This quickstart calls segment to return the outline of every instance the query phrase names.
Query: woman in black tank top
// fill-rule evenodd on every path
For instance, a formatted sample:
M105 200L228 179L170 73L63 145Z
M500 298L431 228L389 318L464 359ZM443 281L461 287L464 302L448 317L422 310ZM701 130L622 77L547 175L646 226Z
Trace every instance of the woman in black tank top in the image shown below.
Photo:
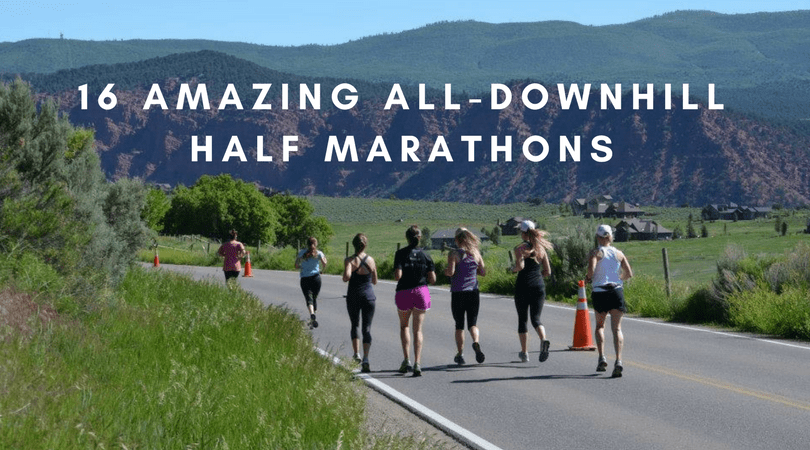
M515 259L515 267L511 270L518 273L515 288L515 305L518 316L518 335L521 348L518 356L522 362L528 361L528 331L527 322L530 320L541 341L539 361L543 362L548 358L550 344L547 338L546 331L540 320L545 298L545 287L543 278L550 276L550 265L547 251L553 248L552 244L543 237L547 234L536 228L533 222L527 220L520 223L521 234L524 241L514 249Z
M343 280L348 282L348 289L346 297L347 310L349 314L351 325L350 333L354 355L354 360L361 364L361 371L365 373L371 372L368 358L372 340L370 329L375 310L376 300L372 285L377 283L377 273L376 264L373 258L364 252L367 245L367 237L362 233L356 235L353 240L353 245L355 249L355 254L345 259L344 264ZM363 347L363 358L359 356L360 338L358 331L362 317L362 324L361 328Z

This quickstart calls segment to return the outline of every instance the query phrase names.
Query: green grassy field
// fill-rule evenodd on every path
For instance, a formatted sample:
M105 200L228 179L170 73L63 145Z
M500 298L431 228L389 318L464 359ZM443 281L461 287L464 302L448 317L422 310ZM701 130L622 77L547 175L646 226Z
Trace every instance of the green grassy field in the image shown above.
M361 232L369 237L368 253L380 262L392 260L398 245L405 246L404 232L410 224L416 224L433 232L462 226L477 230L492 230L496 225L516 216L532 219L542 228L550 232L550 239L563 239L573 228L580 227L594 230L601 221L571 215L569 210L559 205L547 204L537 206L524 203L497 205L477 205L464 203L428 202L406 200L310 197L316 215L325 217L331 224L335 234L323 249L329 259L327 273L340 273L344 255L354 252L350 242L355 234ZM729 221L700 222L700 208L676 208L642 207L651 214L644 218L658 221L666 228L672 229L678 226L685 231L690 213L697 233L705 225L709 236L705 238L679 239L668 241L637 241L614 243L626 252L637 276L644 276L664 281L662 249L667 249L671 281L692 288L709 283L717 272L716 262L722 257L729 246L737 247L750 256L779 256L802 242L810 242L810 235L801 233L810 217L810 211L789 212L784 218L788 225L788 233L783 237L774 230L775 218L733 222ZM207 244L200 239L187 237L182 239L160 238L159 261L181 264L197 264L216 265L220 260L214 255L218 243ZM510 266L509 251L520 242L518 236L502 236L500 245L484 243L483 250L487 263L493 270L505 269ZM293 253L283 256L278 249L250 247L254 267L292 270ZM138 256L143 261L152 261L155 250L145 249ZM435 261L443 260L446 256L439 251L432 251ZM282 260L265 264L273 253ZM607 219L606 223L615 225L618 219Z
M489 230L512 217L519 216L535 220L540 227L550 232L552 239L564 236L574 227L581 226L594 230L600 221L562 213L559 205L532 206L526 203L502 205L474 205L462 203L420 202L401 200L378 200L314 197L309 200L315 207L315 214L323 216L332 224L335 234L327 247L327 254L341 259L346 253L346 245L358 231L369 236L369 253L376 258L392 258L398 244L405 245L404 231L413 222L432 231L462 226L478 230L484 227ZM716 263L729 245L737 246L750 255L780 255L802 242L810 242L810 235L800 233L805 228L810 211L787 215L788 233L783 237L774 230L774 219L731 222L727 221L703 222L693 220L697 233L704 223L710 237L664 241L639 241L615 243L616 247L624 249L637 275L644 275L663 280L664 276L662 249L667 248L671 279L676 282L692 286L708 283L717 272ZM672 229L679 225L685 231L689 215L696 219L700 216L700 208L659 208L643 207L653 215L644 218L659 221L664 227ZM483 247L488 260L495 267L505 267L509 264L508 251L520 242L518 236L503 236L500 246L487 244ZM610 218L606 223L614 226L619 220Z

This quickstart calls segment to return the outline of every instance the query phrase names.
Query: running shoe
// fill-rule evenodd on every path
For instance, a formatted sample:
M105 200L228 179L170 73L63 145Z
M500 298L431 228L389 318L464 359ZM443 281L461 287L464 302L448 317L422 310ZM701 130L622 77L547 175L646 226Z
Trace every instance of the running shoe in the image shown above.
M367 360L363 360L361 366L361 372L364 373L370 373L370 365L368 360L366 359Z
M413 367L413 377L420 377L422 374L421 366L419 363L415 363Z
M539 356L539 362L543 362L547 360L549 356L549 352L550 342L547 340L543 340L541 344L541 348Z
M612 373L612 377L615 378L622 377L623 367L621 361L616 361L613 372Z
M464 365L465 363L465 361L463 356L461 353L457 353L457 354L454 358L454 362L459 365Z
M412 368L408 359L404 359L399 369L399 373L405 374L406 373L412 370Z
M356 352L353 356L353 360L359 364L362 361L360 355L357 353Z
M474 342L472 345L474 351L476 355L476 360L479 364L484 362L485 358L485 356L481 350L480 348L480 344L478 342Z
M600 356L596 370L598 372L605 372L607 368L608 364L605 358Z
M311 315L310 326L312 328L316 328L318 327L318 323L316 319L316 315L314 314Z
M519 358L521 362L528 362L528 353L524 352L519 352Z

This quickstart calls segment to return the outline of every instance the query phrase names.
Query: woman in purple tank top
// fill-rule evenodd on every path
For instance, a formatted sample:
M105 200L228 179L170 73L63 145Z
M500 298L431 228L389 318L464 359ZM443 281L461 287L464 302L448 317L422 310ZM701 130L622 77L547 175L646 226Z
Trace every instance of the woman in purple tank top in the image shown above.
M480 239L468 230L460 227L455 233L455 241L457 248L449 253L445 275L451 278L451 309L455 323L455 338L458 352L454 359L457 364L462 365L466 362L463 356L465 316L470 335L473 341L472 347L476 355L476 361L480 363L484 362L485 357L480 347L479 340L479 330L477 326L477 319L480 301L479 288L477 276L486 274L484 262L479 250Z

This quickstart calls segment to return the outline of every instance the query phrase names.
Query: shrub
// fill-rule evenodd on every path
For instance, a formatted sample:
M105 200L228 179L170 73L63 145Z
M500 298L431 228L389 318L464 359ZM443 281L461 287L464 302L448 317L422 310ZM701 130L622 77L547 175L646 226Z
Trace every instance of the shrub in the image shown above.
M730 324L746 331L777 335L789 338L810 339L810 304L808 300L810 293L806 288L791 286L780 294L775 293L766 285L759 285L755 289L739 292L729 296L729 314Z

